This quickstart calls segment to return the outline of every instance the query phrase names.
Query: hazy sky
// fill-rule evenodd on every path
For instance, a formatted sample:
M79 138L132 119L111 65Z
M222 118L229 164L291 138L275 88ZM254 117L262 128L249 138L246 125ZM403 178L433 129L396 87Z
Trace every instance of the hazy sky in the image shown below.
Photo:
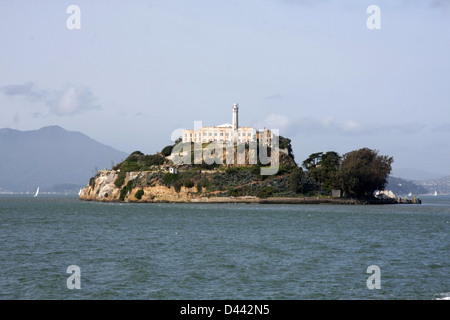
M342 154L365 146L394 157L394 175L396 168L415 168L450 175L450 1L424 0L349 1L339 0L247 0L63 1L59 0L25 1L0 1L0 126L23 130L37 129L49 125L59 125L68 130L83 132L98 141L128 153L137 150L151 154L171 143L171 133L178 128L193 128L194 121L201 120L205 126L231 122L233 104L238 101L240 125L279 129L281 135L291 138L296 159L300 163L313 152L334 150ZM66 22L70 15L66 11L71 3L80 7L80 29L68 29ZM374 4L380 7L381 29L369 29L365 23L372 14L365 11Z

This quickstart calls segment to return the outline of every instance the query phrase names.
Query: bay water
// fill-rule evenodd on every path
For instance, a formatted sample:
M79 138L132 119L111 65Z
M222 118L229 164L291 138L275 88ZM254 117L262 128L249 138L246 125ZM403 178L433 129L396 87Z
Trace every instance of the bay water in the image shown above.
M149 299L153 300L200 299L296 300L383 299L418 299L423 300L450 299L450 196L423 196L421 205L308 205L234 204L138 204L83 202L72 196L42 194L36 198L31 195L0 195L0 299ZM68 266L78 266L80 289L69 289L68 279L73 276ZM375 276L380 285L377 289L370 285ZM379 272L373 273L369 266L378 266Z

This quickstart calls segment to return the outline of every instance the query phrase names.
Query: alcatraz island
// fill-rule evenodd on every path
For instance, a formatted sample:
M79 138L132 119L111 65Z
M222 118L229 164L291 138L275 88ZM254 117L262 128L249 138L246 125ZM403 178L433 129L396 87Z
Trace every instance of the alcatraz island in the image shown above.
M290 139L279 135L277 130L256 130L251 127L240 127L238 123L238 104L234 104L232 111L232 124L224 124L213 127L195 125L193 130L183 130L182 136L172 145L168 145L156 154L146 155L139 151L132 152L125 160L108 170L100 170L80 192L79 199L87 201L128 202L239 203L328 203L351 204L395 203L413 202L387 196L384 190L393 160L392 156L378 155L378 151L367 148L351 151L341 156L337 152L331 151L313 153L300 164L295 161Z

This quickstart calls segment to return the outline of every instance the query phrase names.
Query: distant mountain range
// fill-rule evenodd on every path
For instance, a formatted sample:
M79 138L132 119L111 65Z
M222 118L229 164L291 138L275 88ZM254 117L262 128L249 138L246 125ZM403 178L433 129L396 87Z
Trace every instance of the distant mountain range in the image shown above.
M20 131L12 129L0 129L0 192L32 192L39 186L42 192L72 192L85 186L90 177L96 174L97 169L108 168L126 158L127 154L100 143L79 132L68 131L58 126L48 126L38 130L26 131Z

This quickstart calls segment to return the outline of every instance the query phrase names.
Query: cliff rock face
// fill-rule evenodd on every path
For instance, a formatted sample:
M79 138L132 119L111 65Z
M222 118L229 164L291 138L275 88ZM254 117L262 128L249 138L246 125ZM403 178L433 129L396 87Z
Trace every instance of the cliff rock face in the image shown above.
M126 195L123 200L125 202L189 202L193 198L194 188L189 188L183 187L177 192L174 187L169 187L162 185L154 185L141 188L139 187L132 188ZM99 201L112 202L119 201L121 192L121 188L117 187L114 183L118 176L118 172L114 170L103 170L98 173L96 177L91 179L90 183L82 191L79 197L80 200L91 201ZM130 181L138 178L142 179L148 174L145 172L128 172L125 181L125 186ZM142 189L144 193L140 199L135 196L137 192Z

